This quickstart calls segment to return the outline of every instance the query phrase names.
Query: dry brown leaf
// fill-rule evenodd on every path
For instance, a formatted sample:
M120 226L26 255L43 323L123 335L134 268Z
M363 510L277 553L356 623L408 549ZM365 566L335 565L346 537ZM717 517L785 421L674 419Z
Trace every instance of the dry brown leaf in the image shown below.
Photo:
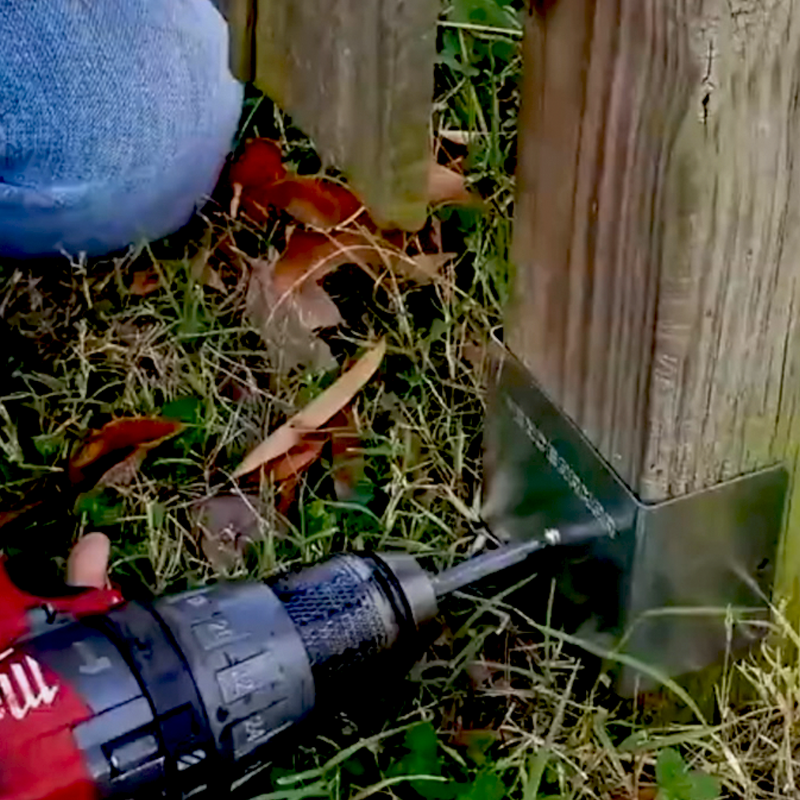
M255 187L272 183L285 177L287 172L282 162L282 151L279 143L265 138L258 138L247 141L241 154L230 168L229 181L232 185L239 185L246 188Z
M460 204L468 204L474 202L476 198L467 190L464 175L432 160L429 168L428 185L429 202L433 205L449 203Z
M130 288L130 293L137 296L146 296L160 289L161 283L159 274L153 267L149 267L135 272L134 271Z
M24 515L40 507L44 504L45 500L38 500L19 506L6 511L0 511L0 529L12 523Z
M300 222L327 230L331 229L358 215L362 209L362 205L355 195L342 185L326 179L301 176L291 176L272 184L267 193L262 195L262 202L267 198L270 205L284 210Z
M297 414L271 434L245 458L241 465L233 472L233 477L239 477L255 470L287 453L301 442L304 433L317 430L351 402L355 396L376 372L382 361L386 350L386 342L383 338L374 348L369 351L333 384Z
M269 465L269 471L275 481L280 482L298 476L303 472L320 457L328 438L328 435L313 437L307 434L300 443Z
M332 444L335 486L338 494L342 487L350 487L358 476L360 463L359 454L356 449L359 443L358 438L353 439L354 434L352 409L336 413L326 426L316 431L303 433L299 442L286 453L262 465L262 469L269 474L276 485L276 509L279 514L285 515L293 504L304 472L321 457L323 451L328 442ZM251 478L257 477L257 473L253 472Z
M276 511L281 515L287 514L296 497L303 473L320 458L328 441L332 441L334 452L334 465L337 463L336 445L338 437L348 424L348 418L345 412L339 412L330 420L330 424L319 430L303 434L299 443L284 454L273 460L264 464L262 469L268 473L276 485ZM339 458L339 469L349 466L343 463ZM257 477L257 473L253 472L250 477Z
M355 264L370 272L370 268L397 258L397 254L390 245L377 242L364 234L346 231L332 236L312 231L295 231L285 251L276 261L251 260L252 273L247 295L248 314L267 344L278 349L285 369L301 364L310 364L318 369L331 368L335 362L327 345L311 333L316 330L335 326L343 322L338 307L318 282L327 274L343 264Z
M324 229L331 229L351 218L360 217L362 224L371 224L360 202L348 188L324 176L319 177L301 176L287 171L282 162L282 153L278 143L264 139L255 139L247 142L242 154L230 170L229 180L234 191L232 212L237 212L240 207L257 223L268 217L270 208L285 211L301 222Z
M247 302L249 315L268 344L280 346L288 367L312 361L318 368L330 363L330 352L326 346L307 332L338 325L343 321L338 307L319 283L325 275L345 264L355 264L374 277L376 268L389 267L408 278L423 283L437 279L441 267L453 258L453 254L439 253L407 256L387 241L360 232L344 231L329 235L316 231L300 230L292 235L284 253L274 262L259 260L250 261L253 271Z
M77 486L93 485L114 467L129 458L138 455L144 456L148 452L183 430L185 426L180 422L161 418L134 417L113 420L98 430L92 431L78 452L70 459L67 471L70 481Z
M306 281L312 279L317 282L335 269L345 264L355 264L369 271L370 267L385 263L395 252L392 247L361 233L346 231L331 235L310 231L298 231L293 234L285 251L276 262L274 280L276 290L283 295L295 290Z
M339 308L324 288L314 281L310 280L305 282L297 293L291 300L294 304L302 325L310 330L317 330L338 325L343 321Z
M439 269L453 258L453 254L442 253L407 256L387 241L357 232L346 231L330 236L316 232L300 231L293 235L285 252L274 265L271 287L273 295L278 294L277 302L294 302L300 321L310 329L330 327L342 321L338 309L319 283L324 276L344 264L355 264L375 278L374 268L391 267L408 277L421 282L429 282L439 276Z
M309 318L303 315L297 301L297 294L280 295L274 287L274 262L263 260L251 260L252 270L246 298L247 315L258 329L264 341L279 357L281 368L287 370L300 364L307 365L317 369L331 369L336 363L327 344L317 337L307 323ZM322 319L319 307L315 305L312 311L317 314L316 321ZM327 322L339 317L332 314L323 320Z
M218 272L211 267L207 267L204 273L203 281L206 286L220 292L224 293L228 291L222 278Z
M189 271L193 279L200 284L214 289L221 292L226 292L227 289L219 273L210 265L210 261L213 250L212 244L213 240L210 228L204 236L200 249L191 261Z
M232 569L239 563L244 552L248 545L262 538L262 525L259 497L247 495L217 495L198 503L195 508L195 525L199 533L201 549L209 561L217 572L226 572Z
M333 475L335 492L339 500L346 500L352 497L359 480L363 474L365 461L363 451L361 447L361 434L354 410L351 405L337 415L329 429L331 434Z
M407 256L396 259L393 263L397 271L409 279L422 284L441 279L441 268L458 257L456 253L424 253L413 256Z
M139 470L148 452L148 448L140 448L133 452L126 458L113 466L100 476L97 482L99 485L117 487L123 487L130 486L135 480Z

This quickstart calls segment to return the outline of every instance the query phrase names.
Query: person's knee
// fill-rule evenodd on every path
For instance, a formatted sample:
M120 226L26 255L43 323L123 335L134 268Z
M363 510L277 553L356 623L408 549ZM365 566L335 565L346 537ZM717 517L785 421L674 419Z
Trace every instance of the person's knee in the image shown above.
M136 240L159 238L186 223L198 202L213 189L235 133L241 106L241 89L228 70L227 33L224 22L208 0L110 0L104 3L66 4L59 0L40 0L34 6L18 1L0 6L0 70L5 77L0 92L0 253L19 256L81 251L97 254L120 248Z

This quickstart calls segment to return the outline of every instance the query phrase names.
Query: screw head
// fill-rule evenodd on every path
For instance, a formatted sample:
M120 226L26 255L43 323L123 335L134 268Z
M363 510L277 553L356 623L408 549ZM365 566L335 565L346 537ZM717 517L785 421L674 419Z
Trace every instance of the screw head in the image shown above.
M561 535L559 529L549 529L544 532L544 538L546 542L550 545L558 545L561 541Z

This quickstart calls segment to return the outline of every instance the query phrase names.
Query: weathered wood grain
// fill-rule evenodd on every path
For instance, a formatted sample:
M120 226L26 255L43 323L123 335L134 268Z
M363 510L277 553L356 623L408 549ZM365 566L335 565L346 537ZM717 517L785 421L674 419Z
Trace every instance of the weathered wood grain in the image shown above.
M558 0L545 12L532 14L528 26L516 234L517 300L509 328L512 347L579 423L602 452L647 500L678 496L781 460L796 466L800 428L800 175L800 10L793 0ZM800 598L800 486L793 491L783 563L789 595Z
M371 211L385 225L413 229L420 227L426 218L428 161L430 157L430 128L438 3L421 0L226 0L227 12L233 23L233 55L243 77L252 80L282 107L313 139L324 158L344 171Z

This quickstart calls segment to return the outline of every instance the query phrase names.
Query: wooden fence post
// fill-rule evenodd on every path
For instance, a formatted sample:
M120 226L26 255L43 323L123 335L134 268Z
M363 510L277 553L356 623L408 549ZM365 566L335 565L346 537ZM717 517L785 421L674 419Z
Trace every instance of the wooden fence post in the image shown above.
M511 347L633 488L647 501L679 496L782 460L796 473L800 427L800 172L800 66L800 13L794 0L556 0L536 3L527 24L516 231L516 302L508 326ZM789 619L800 622L800 481L794 478L779 572L779 593L790 601Z
M440 3L430 0L216 0L231 24L232 61L239 76L252 81L282 107L313 139L323 159L343 170L374 217L387 227L419 229L427 217L427 191L431 144L430 134L437 21Z

